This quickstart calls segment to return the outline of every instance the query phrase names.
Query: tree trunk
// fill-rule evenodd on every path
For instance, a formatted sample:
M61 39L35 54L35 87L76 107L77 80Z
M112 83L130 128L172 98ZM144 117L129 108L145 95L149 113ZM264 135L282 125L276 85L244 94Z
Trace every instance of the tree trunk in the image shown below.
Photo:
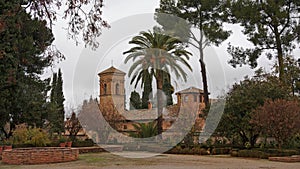
M208 87L207 80L206 71L206 67L203 61L201 59L199 60L201 68L202 79L203 85L204 95L204 99L205 107L208 107L209 105L209 96Z
M254 147L256 142L259 135L257 134L253 135L250 139L250 141L251 147Z
M160 70L158 70L156 79L157 87L157 112L158 116L157 121L157 132L158 132L157 134L159 135L159 139L162 139L162 135L161 135L163 131L163 119L162 115L163 109L162 101L163 103L162 86L163 86L162 71Z
M284 71L283 56L283 50L281 45L282 45L280 37L280 34L278 32L278 28L276 25L274 28L276 42L277 56L278 61L279 77L280 81L283 81L284 79Z
M202 30L202 26L200 29L200 34L199 49L198 47L199 51L200 57L199 61L201 69L202 81L203 84L204 98L205 107L207 108L209 105L209 96L207 80L206 72L206 68L204 60L204 54L203 50L204 50L203 44L203 40L204 36Z

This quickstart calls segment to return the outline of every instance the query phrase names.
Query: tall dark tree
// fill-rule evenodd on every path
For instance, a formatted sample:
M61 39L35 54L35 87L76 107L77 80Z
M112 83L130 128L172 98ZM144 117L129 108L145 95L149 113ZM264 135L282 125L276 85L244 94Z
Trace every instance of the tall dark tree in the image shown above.
M58 73L53 73L52 83L51 87L50 102L48 105L48 119L50 123L50 129L51 133L60 133L64 131L64 114L65 116L64 107L64 103L63 86L62 74L60 69L59 68Z
M142 108L144 109L148 108L148 102L153 99L152 98L151 94L152 92L152 76L151 78L150 74L148 70L144 70L147 72L145 72L144 81L145 81L143 85L142 101Z
M217 46L229 37L230 31L223 30L223 20L225 12L221 12L222 4L222 0L177 0L179 1L171 0L160 0L160 7L156 11L157 13L156 18L157 22L161 25L166 32L172 32L182 40L186 40L188 44L189 44L199 50L199 60L201 71L202 81L204 93L204 102L207 107L209 103L209 95L207 78L204 49L208 46L213 45ZM174 15L187 21L195 28L198 30L199 36L192 31L188 25L181 20L173 16L169 16L160 13L164 13Z
M37 119L41 119L39 114L43 114L42 112L44 108L45 100L46 81L40 80L39 74L42 74L44 68L50 65L53 60L53 55L44 53L44 52L51 44L54 39L50 29L46 27L46 22L38 20L28 13L18 5L14 4L17 1L0 1L0 73L0 93L1 97L0 106L0 125L1 132L5 133L6 137L10 136L12 132L6 132L3 127L7 122L11 123L11 129L13 129L15 125L23 122L27 122L33 125L41 126L42 122Z
M64 107L64 102L65 100L63 90L63 80L61 70L60 68L58 71L57 81L56 90L56 94L57 98L56 99L58 107L58 118L60 125L61 130L64 131L64 118L65 114Z
M173 105L173 100L172 95L174 92L174 88L171 84L170 74L168 73L164 73L164 78L162 90L164 93L166 97L166 105Z
M230 45L228 48L229 53L233 56L229 63L235 67L238 65L248 64L252 67L256 67L258 58L259 58L264 54L270 59L274 57L276 58L279 66L279 76L281 80L284 80L284 57L285 57L296 48L297 42L299 42L300 29L299 20L300 15L299 11L300 7L300 1L296 0L276 0L258 1L241 0L237 1L228 1L229 6L228 11L231 11L232 17L232 21L239 24L244 28L243 33L247 36L247 40L252 43L254 47L252 48L234 47Z
M131 91L130 102L130 110L139 109L141 109L141 104L142 104L140 96L138 92L134 91L132 93Z
M43 74L43 69L51 65L56 58L62 59L63 55L58 51L52 43L54 39L52 32L52 27L58 15L56 12L59 7L65 8L63 18L68 20L68 36L78 42L78 37L82 36L85 44L95 48L100 44L96 41L96 37L101 36L102 28L109 27L106 21L102 20L102 14L103 0L71 0L65 1L64 7L61 0L1 0L0 3L0 94L1 98L0 105L0 132L9 137L12 133L4 130L4 125L9 121L12 129L17 124L26 120L32 124L36 122L40 125L43 124L32 117L38 117L37 115L41 108L45 109L45 92L40 92L46 90L47 81L40 80L39 75ZM24 110L30 106L27 105L41 107L37 111L35 108ZM90 5L90 8L85 8Z

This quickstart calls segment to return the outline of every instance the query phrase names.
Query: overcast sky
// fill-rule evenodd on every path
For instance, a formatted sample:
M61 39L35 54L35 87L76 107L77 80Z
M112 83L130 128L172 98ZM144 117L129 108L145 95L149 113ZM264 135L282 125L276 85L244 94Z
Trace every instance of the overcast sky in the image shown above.
M152 29L155 24L153 17L154 9L159 6L159 0L106 0L103 10L103 18L108 21L112 27L108 30L104 30L102 35L99 40L101 45L96 51L84 48L83 42L76 47L74 40L67 40L67 35L63 27L66 27L65 22L59 19L54 28L54 35L56 39L54 43L59 50L66 56L66 60L56 65L52 70L49 70L45 73L50 74L60 68L62 69L64 81L64 92L66 100L65 105L68 111L71 108L77 108L78 104L81 104L83 99L89 98L90 96L97 97L99 94L98 80L97 73L108 68L112 65L126 72L128 67L123 63L125 57L121 54L129 48L128 42L131 37L138 35L140 31ZM249 43L241 32L241 28L235 25L226 25L226 29L231 29L233 33L230 38L223 43L220 47L211 47L206 49L205 54L205 60L207 64L209 83L209 89L212 98L220 95L234 83L240 81L246 75L253 75L253 71L247 66L234 69L227 63L230 58L226 50L229 41L233 45L249 46ZM190 78L188 83L184 84L180 81L173 85L177 91L190 86L194 86L202 89L202 86L197 51L192 48L188 48L195 56L191 58L190 62L194 71L189 73ZM259 66L264 66L268 71L273 62L265 59L260 59ZM127 92L133 89L129 84L127 79L126 88Z

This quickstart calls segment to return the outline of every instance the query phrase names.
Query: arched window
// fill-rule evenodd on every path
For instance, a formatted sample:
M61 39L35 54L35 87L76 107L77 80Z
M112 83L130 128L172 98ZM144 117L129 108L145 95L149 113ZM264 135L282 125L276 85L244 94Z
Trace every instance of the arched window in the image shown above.
M104 95L108 94L107 93L107 84L104 84Z
M116 95L119 95L120 94L119 89L119 83L117 83L116 86Z

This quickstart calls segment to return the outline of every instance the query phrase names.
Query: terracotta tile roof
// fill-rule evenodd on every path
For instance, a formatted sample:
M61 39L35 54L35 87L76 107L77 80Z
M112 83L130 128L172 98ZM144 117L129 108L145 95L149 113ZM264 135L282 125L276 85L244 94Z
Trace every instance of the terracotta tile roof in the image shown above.
M115 68L116 67L111 66L111 67L99 73L98 75L108 74L109 73L113 73L118 74L125 75L126 73L120 70Z
M135 121L152 120L157 119L157 109L155 108L151 109L143 109L135 110L125 111L121 114L128 120ZM163 111L163 118L166 120L171 120L175 118L176 118L176 112L174 112L174 110L168 108L164 108Z
M198 88L194 87L189 87L189 88L179 91L175 93L176 95L179 94L194 93L204 93L204 91Z

